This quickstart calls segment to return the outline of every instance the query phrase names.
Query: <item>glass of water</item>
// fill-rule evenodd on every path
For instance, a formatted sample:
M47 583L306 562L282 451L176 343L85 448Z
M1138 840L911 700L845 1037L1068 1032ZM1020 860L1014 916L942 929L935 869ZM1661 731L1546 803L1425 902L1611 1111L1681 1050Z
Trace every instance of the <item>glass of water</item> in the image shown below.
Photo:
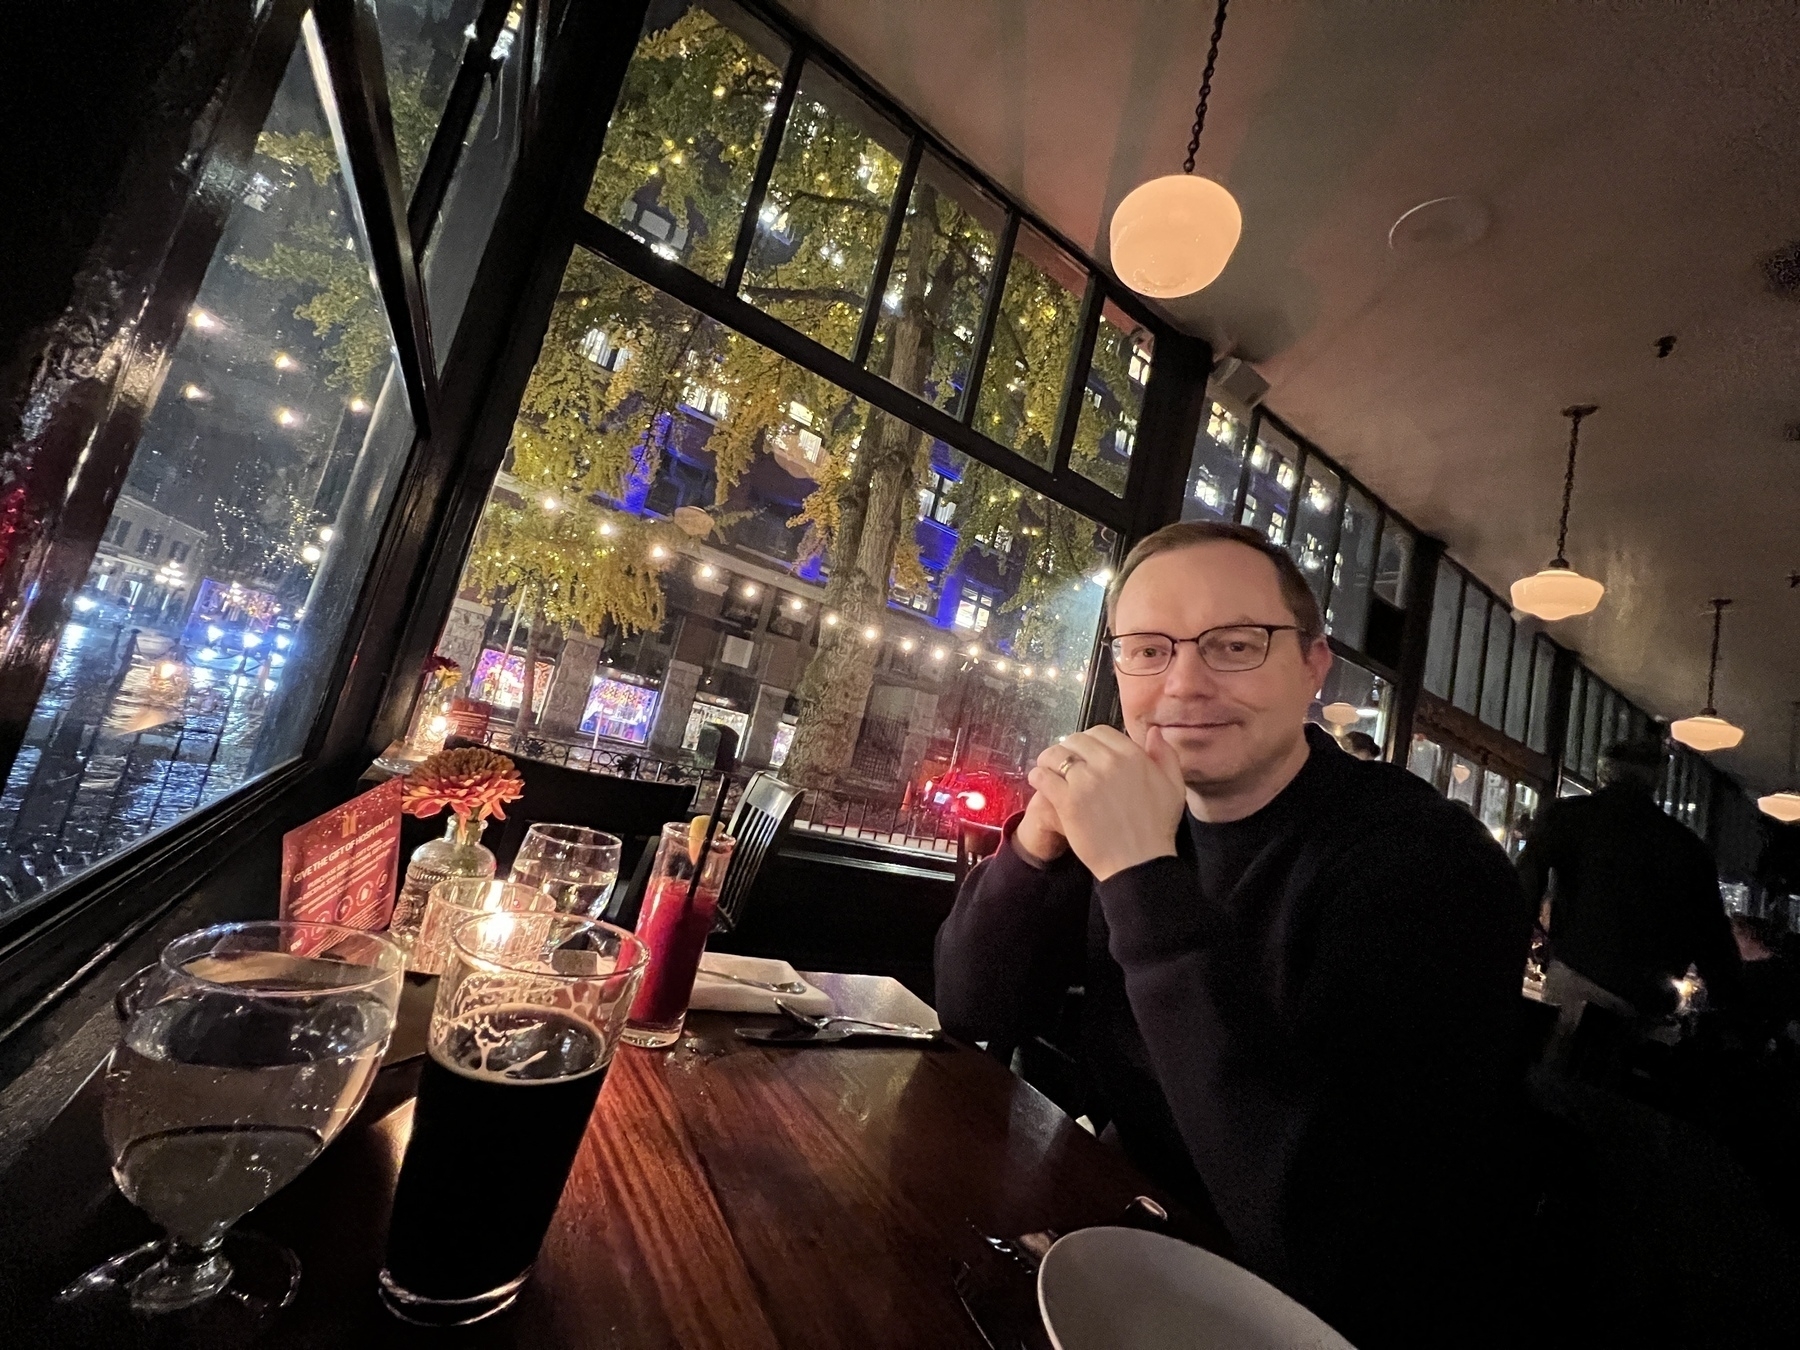
M293 1180L345 1126L368 1092L389 1040L405 968L402 950L383 936L327 923L249 922L205 928L170 942L157 963L127 986L124 1030L104 1069L104 1132L119 1190L166 1231L167 1237L106 1261L63 1291L62 1302L127 1295L133 1312L154 1314L194 1308L233 1286L235 1303L279 1307L291 1300L298 1280L298 1259L263 1239L230 1233L233 1222Z
M512 865L508 880L538 889L553 897L560 912L587 917L599 917L619 872L622 842L616 836L576 825L534 823L529 828Z

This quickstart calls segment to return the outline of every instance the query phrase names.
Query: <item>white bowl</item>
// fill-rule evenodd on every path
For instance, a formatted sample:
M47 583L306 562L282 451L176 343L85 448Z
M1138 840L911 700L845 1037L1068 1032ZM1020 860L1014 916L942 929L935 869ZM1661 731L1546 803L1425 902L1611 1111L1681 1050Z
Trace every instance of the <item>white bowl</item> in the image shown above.
M1104 1227L1079 1230L1059 1239L1042 1259L1038 1278L1039 1307L1055 1350L1354 1350L1347 1341L1318 1317L1254 1274L1212 1253L1169 1237L1135 1229Z

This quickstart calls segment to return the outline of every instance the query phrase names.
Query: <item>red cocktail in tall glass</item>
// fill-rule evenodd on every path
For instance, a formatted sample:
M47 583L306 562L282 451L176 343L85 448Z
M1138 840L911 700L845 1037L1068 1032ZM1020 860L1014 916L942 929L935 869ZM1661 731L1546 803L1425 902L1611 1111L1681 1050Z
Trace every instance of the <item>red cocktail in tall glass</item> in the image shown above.
M629 1043L646 1048L667 1048L679 1039L702 954L716 918L720 891L736 843L728 834L715 834L708 849L703 844L703 822L665 824L661 835L635 931L649 952L649 967L633 1004L624 1037Z

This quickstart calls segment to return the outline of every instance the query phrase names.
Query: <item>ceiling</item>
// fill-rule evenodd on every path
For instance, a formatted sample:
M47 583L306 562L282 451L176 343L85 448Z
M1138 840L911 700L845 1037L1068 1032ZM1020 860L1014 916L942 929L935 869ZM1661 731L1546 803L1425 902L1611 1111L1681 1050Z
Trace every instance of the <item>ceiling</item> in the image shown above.
M1231 188L1245 214L1241 245L1215 285L1165 308L1179 325L1252 362L1271 386L1265 401L1498 591L1551 558L1568 434L1561 407L1589 401L1568 546L1571 563L1609 587L1597 613L1553 627L1596 671L1655 714L1680 717L1704 701L1711 596L1736 600L1726 617L1718 693L1720 713L1748 727L1744 746L1715 759L1756 789L1786 776L1789 701L1800 699L1800 594L1785 578L1800 566L1800 445L1783 434L1800 416L1800 292L1773 288L1763 259L1800 238L1800 7L1785 2L1596 4L1570 0L1236 0L1225 31L1198 168ZM958 149L1068 236L1104 260L1110 210L1140 180L1180 168L1213 12L1203 0L786 0L791 11ZM1389 249L1388 230L1408 208L1450 194L1467 196L1486 233L1450 251ZM1679 339L1666 360L1655 349L1666 333Z

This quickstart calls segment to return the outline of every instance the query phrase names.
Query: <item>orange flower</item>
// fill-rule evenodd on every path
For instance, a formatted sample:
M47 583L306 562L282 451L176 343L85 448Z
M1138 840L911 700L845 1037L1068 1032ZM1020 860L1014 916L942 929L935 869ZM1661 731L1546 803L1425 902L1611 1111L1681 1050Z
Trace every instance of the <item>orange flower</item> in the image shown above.
M424 819L450 809L462 820L493 818L504 819L503 804L520 798L525 786L513 762L506 756L484 748L462 748L438 752L425 760L408 776L403 797L403 810Z

